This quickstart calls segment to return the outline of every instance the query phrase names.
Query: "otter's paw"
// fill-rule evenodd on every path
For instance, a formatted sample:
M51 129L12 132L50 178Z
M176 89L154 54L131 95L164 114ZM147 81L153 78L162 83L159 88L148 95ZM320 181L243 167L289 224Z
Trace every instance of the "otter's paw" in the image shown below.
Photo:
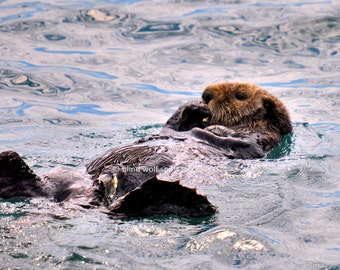
M207 105L202 102L195 101L187 103L180 107L178 109L167 122L165 126L174 130L179 131L186 131L190 130L195 127L203 128L209 125L209 120L211 116L211 113Z
M210 118L211 114L211 113L208 107L205 103L201 102L193 102L195 103L191 103L184 107L184 108L181 115L182 120L185 122L191 123L196 122L199 124L204 123L206 119Z

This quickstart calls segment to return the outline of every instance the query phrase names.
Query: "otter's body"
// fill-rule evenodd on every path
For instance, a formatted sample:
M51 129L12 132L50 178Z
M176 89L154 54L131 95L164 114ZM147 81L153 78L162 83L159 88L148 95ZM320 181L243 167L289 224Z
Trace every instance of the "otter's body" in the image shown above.
M173 179L168 172L195 163L203 164L209 160L261 158L281 141L284 136L290 133L292 129L288 113L281 101L261 88L251 84L233 83L225 83L208 86L202 94L202 101L188 103L180 107L166 123L160 134L142 139L131 145L112 149L92 160L83 169L57 168L42 177L36 176L15 152L8 151L0 154L0 197L6 198L20 196L28 197L43 196L59 201L70 200L85 207L91 207L100 205L108 207L111 214L119 217L130 216L146 216L164 214L176 214L186 216L205 216L214 213L216 208L210 204L205 196L197 194L196 189L187 185L190 179Z

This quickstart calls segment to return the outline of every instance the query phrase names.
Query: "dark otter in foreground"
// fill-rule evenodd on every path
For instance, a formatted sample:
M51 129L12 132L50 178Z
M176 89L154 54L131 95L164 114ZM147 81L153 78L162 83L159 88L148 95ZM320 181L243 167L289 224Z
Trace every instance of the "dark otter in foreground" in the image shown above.
M213 214L217 210L204 196L197 194L196 189L184 186L180 180L168 178L161 180L157 177L165 171L198 159L238 158L243 159L260 158L273 148L278 145L282 138L291 132L292 128L288 112L280 100L263 89L255 85L243 83L222 83L208 86L203 92L201 102L191 102L180 107L166 123L160 134L142 139L131 145L115 148L110 150L86 164L84 170L63 167L54 169L47 174L39 177L27 166L17 153L10 151L0 153L0 198L45 196L59 202L67 200L86 207L90 207L102 205L107 207L111 215L119 218L173 214L188 217L201 217Z

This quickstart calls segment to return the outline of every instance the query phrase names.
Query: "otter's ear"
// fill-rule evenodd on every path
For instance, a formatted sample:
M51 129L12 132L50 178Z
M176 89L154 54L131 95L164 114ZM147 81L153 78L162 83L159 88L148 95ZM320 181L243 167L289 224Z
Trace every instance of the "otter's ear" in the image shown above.
M281 136L283 136L292 132L292 127L290 119L288 112L282 102L274 97L275 98L268 96L264 96L262 100L264 108L266 109L266 117L270 124L274 127L280 132Z
M275 102L269 97L263 97L263 104L264 108L268 111L271 110L275 108Z

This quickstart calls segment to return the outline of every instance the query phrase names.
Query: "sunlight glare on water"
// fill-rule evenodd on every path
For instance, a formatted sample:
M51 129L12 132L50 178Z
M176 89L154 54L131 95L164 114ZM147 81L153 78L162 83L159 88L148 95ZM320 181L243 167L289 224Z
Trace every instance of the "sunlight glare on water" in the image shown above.
M90 269L229 269L243 267L247 269L339 269L340 259L339 225L340 221L339 166L340 143L339 80L340 3L336 0L288 1L149 1L145 0L77 1L38 1L2 0L0 6L0 151L9 150L18 151L30 166L39 174L59 165L76 166L85 160L113 147L125 145L145 136L158 133L166 120L177 107L187 101L200 98L201 91L209 84L225 81L244 81L256 83L279 97L286 104L294 123L294 132L263 160L222 160L214 164L192 164L185 170L175 172L177 176L197 184L199 189L219 210L214 216L203 219L180 219L174 216L124 221L112 221L100 210L86 210L73 205L59 205L41 198L0 200L0 243L1 269L71 268Z

